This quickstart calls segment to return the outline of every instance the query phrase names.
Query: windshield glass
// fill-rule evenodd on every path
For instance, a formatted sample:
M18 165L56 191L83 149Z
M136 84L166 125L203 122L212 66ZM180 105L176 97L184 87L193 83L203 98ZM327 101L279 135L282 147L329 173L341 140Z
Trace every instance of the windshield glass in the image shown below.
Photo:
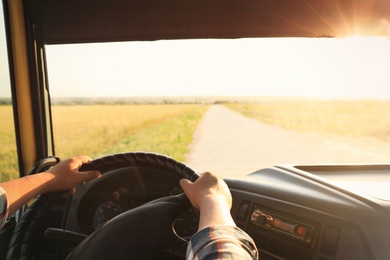
M389 162L390 114L390 79L387 71L390 58L390 40L385 37L351 37L345 38L277 38L217 40L213 39L59 45L46 46L49 84L51 93L55 148L57 155L63 158L79 154L86 154L94 158L106 154L130 151L150 151L166 154L186 163L200 171L213 171L225 177L239 177L265 167L284 164L303 164Z

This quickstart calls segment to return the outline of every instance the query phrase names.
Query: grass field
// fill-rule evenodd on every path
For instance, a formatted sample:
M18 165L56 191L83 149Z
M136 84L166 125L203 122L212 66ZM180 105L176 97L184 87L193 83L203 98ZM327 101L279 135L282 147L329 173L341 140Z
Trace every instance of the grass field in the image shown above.
M195 129L203 114L207 109L208 105L184 104L157 104L153 105L79 105L75 106L57 105L52 108L55 141L56 154L62 158L83 154L89 155L93 158L112 153L128 151L151 151L166 154L180 160L184 160ZM247 116L264 122L299 131L313 131L348 136L368 136L378 138L386 141L390 140L390 109L390 101L335 101L284 99L265 99L261 102L245 103L230 103L224 105ZM1 133L0 138L0 181L17 177L17 163L11 106L0 106Z
M268 100L264 102L254 103L231 103L226 106L247 116L269 124L277 125L287 129L291 129L301 131L313 131L348 136L368 136L378 138L384 140L390 140L390 114L386 111L390 111L390 101L342 101L285 99L283 100Z
M68 157L79 154L85 154L94 158L102 155L119 152L140 150L147 151L152 151L167 154L179 160L183 160L189 143L191 142L193 132L197 124L207 107L202 105L187 105L173 104L171 105L104 105L82 106L54 106L52 111L53 115L54 133L55 140L56 154L62 158Z
M4 181L17 176L17 170L18 166L17 161L16 145L14 127L12 108L10 105L2 105L0 108L0 126L1 124L0 131L0 181Z
M85 154L93 158L112 153L130 151L150 151L167 154L178 160L184 160L188 145L192 139L192 135L202 115L207 109L207 105L187 105L174 104L170 105L124 105L52 106L54 136L56 155L65 158L76 155ZM8 123L2 125L6 131L6 136L1 134L0 167L0 178L3 180L17 177L16 151L13 147L14 142L10 136L13 132L12 117L8 118L0 118ZM0 116L4 110L11 110L9 106L0 106Z

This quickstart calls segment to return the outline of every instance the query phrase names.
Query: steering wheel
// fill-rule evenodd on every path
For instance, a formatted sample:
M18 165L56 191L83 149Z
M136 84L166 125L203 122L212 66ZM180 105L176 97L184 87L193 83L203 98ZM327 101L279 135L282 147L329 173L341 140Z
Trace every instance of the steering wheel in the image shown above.
M174 220L183 212L192 206L184 194L179 195L164 197L155 200L123 213L110 220L84 240L68 255L67 259L71 260L82 259L151 259L159 253L164 252L174 255L176 251L182 250L185 245L183 240L176 236L172 227ZM131 152L111 155L96 159L81 167L79 171L96 170L100 171L103 175L112 171L134 168L157 170L171 173L180 178L186 178L194 182L199 176L197 172L184 164L164 155L152 153L136 152ZM43 215L42 211L46 211L61 197L56 194L43 194L30 206L19 222L10 243L7 259L21 258L28 259L33 257L32 248L38 243L34 237L34 226L40 226L33 222L43 221L36 216Z

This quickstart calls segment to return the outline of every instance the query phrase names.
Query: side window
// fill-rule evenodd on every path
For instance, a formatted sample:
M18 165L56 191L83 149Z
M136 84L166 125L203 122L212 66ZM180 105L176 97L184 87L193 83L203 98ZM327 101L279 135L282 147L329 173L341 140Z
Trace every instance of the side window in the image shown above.
M5 32L3 5L1 0L0 5L0 123L0 182L10 180L18 177L18 167L17 160L16 141L15 136L11 96L7 50Z

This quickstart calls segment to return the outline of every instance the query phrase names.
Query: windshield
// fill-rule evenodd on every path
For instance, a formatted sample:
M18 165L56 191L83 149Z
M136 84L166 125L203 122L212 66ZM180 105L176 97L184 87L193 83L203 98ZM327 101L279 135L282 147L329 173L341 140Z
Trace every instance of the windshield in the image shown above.
M187 163L199 171L213 171L225 177L238 177L268 166L291 164L308 164L388 162L390 155L389 140L390 134L390 79L387 71L390 58L390 40L385 37L352 37L348 38L291 38L175 40L89 44L55 45L46 46L49 84L51 93L55 148L56 154L62 158L84 153L94 158L111 153L131 151L149 151L166 154Z

